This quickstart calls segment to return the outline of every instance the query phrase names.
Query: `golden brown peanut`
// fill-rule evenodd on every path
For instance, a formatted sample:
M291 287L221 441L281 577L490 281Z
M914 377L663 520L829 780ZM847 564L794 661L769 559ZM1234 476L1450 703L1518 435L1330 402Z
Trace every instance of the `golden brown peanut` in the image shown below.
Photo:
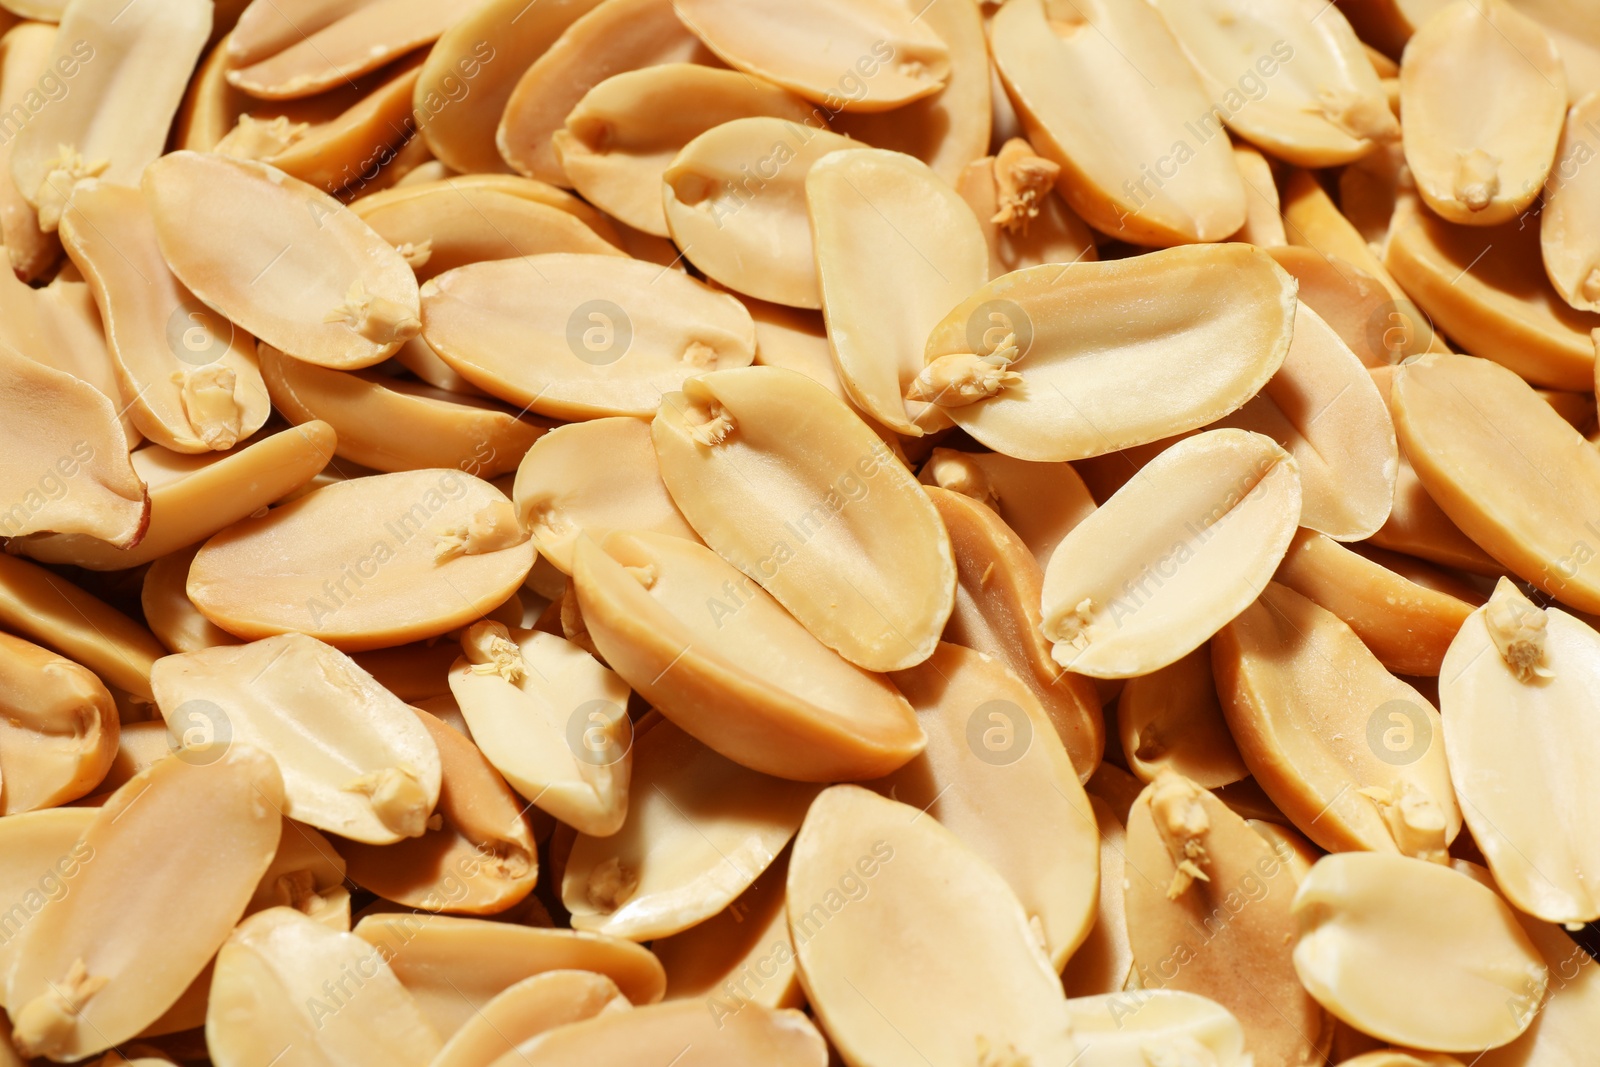
M1437 676L1447 648L1479 598L1462 598L1471 589L1458 589L1462 583L1439 574L1456 592L1427 587L1390 568L1389 562L1407 562L1375 548L1358 554L1313 531L1302 529L1295 537L1274 579L1342 619L1388 670L1400 675Z
M0 531L12 537L43 531L87 535L124 548L137 545L147 532L151 508L146 488L129 459L129 445L111 401L92 385L75 376L34 361L0 343L0 372L5 375L6 387L0 395L0 421L6 429L6 456L0 467Z
M92 673L75 663L21 639L0 632L0 782L3 786L0 816L60 805L89 793L104 778L118 749L119 721L110 694Z
M157 703L174 737L183 744L244 742L274 757L283 776L286 816L342 836L379 845L422 836L440 795L441 759L430 735L411 710L342 653L304 634L290 633L240 646L227 646L167 657L156 663L152 676Z
M1547 275L1561 298L1574 308L1592 312L1600 310L1600 251L1592 235L1600 224L1600 182L1584 163L1593 159L1599 146L1594 134L1600 115L1600 94L1593 93L1578 101L1567 114L1563 137L1556 154L1556 162L1544 193L1545 202L1540 218L1541 256Z
M134 398L128 406L141 433L156 443L186 453L228 449L260 428L271 409L256 365L254 340L208 311L168 271L145 200L137 189L92 179L80 183L61 218L61 238L75 264L85 273L99 307L123 394Z
M523 69L498 118L495 142L503 161L520 174L562 186L570 185L551 140L571 111L587 92L614 74L660 64L681 62L714 63L716 59L679 19L670 0L604 0L573 21L539 57Z
M298 629L347 651L385 647L446 632L492 611L519 586L532 564L534 550L517 528L511 502L486 482L454 470L424 470L364 477L323 487L266 514L236 523L209 540L195 558L186 591L205 616L237 636L255 639Z
M1099 895L1096 915L1088 935L1068 961L1062 973L1064 990L1069 998L1099 995L1121 991L1132 973L1133 957L1129 943L1125 911L1125 830L1111 806L1100 797L1090 794L1088 799L1096 819L1099 832Z
M663 169L656 193L672 238L684 249L683 256L711 278L743 294L789 306L811 309L822 305L806 197L807 177L817 161L833 153L867 146L792 115L737 117L689 139Z
M1212 641L1212 662L1223 711L1239 751L1257 783L1298 829L1330 851L1358 849L1392 852L1442 862L1462 823L1445 757L1439 714L1416 689L1389 674L1349 627L1336 616L1287 587L1272 582L1257 601L1222 629Z
M988 508L958 494L930 487L927 491L949 534L957 570L955 605L942 639L995 657L1028 686L1043 707L1083 782L1099 764L1105 741L1100 702L1087 678L1065 672L1051 657L1051 647L1039 630L1042 573L1013 533Z
M795 842L788 882L790 932L797 949L801 981L816 1016L847 1063L880 1064L902 1063L907 1048L946 1064L981 1062L1070 1063L1076 1051L1060 982L1040 948L1023 909L1002 877L949 831L916 809L847 784L826 789L813 804Z
M1304 304L1298 304L1292 341L1280 369L1253 399L1217 423L1259 432L1279 442L1297 461L1303 493L1301 524L1341 541L1362 540L1380 529L1392 509L1398 465L1398 449L1387 406L1367 371L1336 333Z
M13 178L10 164L15 142L14 136L0 146L0 244L4 245L11 268L22 281L31 282L47 275L62 254L57 236L41 231L37 213ZM41 22L24 22L7 28L0 40L0 110L10 115L19 104L25 105L28 91L34 91L52 59L57 27ZM76 60L71 60L67 69L76 69Z
M666 1000L700 999L716 1019L732 1014L748 1003L771 1008L795 1008L805 1004L795 967L793 943L789 934L785 896L789 856L787 847L732 904L711 918L674 935L651 942L651 951L659 958L667 973Z
M1367 367L1380 367L1425 349L1416 344L1416 335L1406 328L1405 316L1390 308L1391 296L1378 279L1334 255L1321 253L1313 248L1287 246L1268 250L1273 259L1298 281L1297 298L1328 324Z
M991 508L1027 547L1042 569L1061 540L1096 507L1083 480L1067 462L1037 463L995 453L960 452L936 447L918 475L920 482L966 496Z
M1472 613L1451 645L1440 675L1440 695L1445 716L1445 748L1467 822L1503 893L1521 910L1549 922L1582 923L1600 916L1600 857L1593 828L1600 813L1589 785L1590 750L1596 734L1586 723L1591 677L1600 667L1600 635L1580 620L1556 608L1540 609L1503 577L1488 603Z
M1422 23L1406 48L1400 72L1401 102L1406 121L1405 154L1420 194L1429 207L1453 223L1491 227L1511 221L1531 204L1545 183L1561 132L1568 97L1564 65L1554 43L1540 25L1504 0L1457 0Z
M685 146L713 128L740 118L770 116L792 123L807 123L812 107L798 96L746 74L687 63L671 63L620 73L595 86L576 104L552 139L566 178L589 201L635 229L664 238L671 235L663 208L662 173L673 167Z
M1099 835L1097 825L1072 763L1042 707L1024 683L995 658L943 642L923 665L894 673L893 682L912 703L929 741L923 753L892 775L869 786L936 819L1005 877L1025 910L1036 939L1059 971L1087 935L1098 901Z
M147 485L151 513L146 533L135 547L120 548L84 534L40 534L13 542L14 550L45 563L66 563L92 570L123 570L156 560L182 547L195 544L304 486L331 461L335 448L335 434L326 423L314 421L240 445L229 451L184 455L150 444L132 454L133 469Z
M992 281L1009 272L1043 263L1065 263L1098 259L1093 235L1054 190L1059 166L1035 154L1027 142L1017 137L1003 145L998 155L974 160L961 173L954 185L980 222L989 251L989 276Z
M266 389L278 411L296 425L321 421L335 431L337 456L383 472L452 467L489 479L513 470L544 429L490 400L453 395L424 385L387 378L374 372L342 372L299 361L265 344L260 351Z
M517 471L514 495L519 520L530 530L540 554L566 574L572 573L574 544L584 535L598 543L614 530L641 530L698 540L663 485L649 425L638 418L612 417L561 426L543 436L526 452Z
M463 12L459 7L426 3L421 0L373 0L361 3L339 3L303 12L311 17L303 22L276 10L271 15L288 22L288 32L269 44L246 36L242 21L229 46L230 69L227 76L230 84L249 94L266 99L287 99L307 96L339 86L439 37ZM261 8L259 0L250 6Z
M1396 430L1422 484L1447 515L1494 558L1531 583L1583 611L1600 611L1600 567L1588 545L1593 536L1582 504L1600 492L1600 458L1586 441L1515 375L1490 361L1459 356L1431 355L1397 369L1392 390Z
M922 370L928 334L952 306L980 287L988 276L988 250L978 221L961 197L920 161L901 153L864 149L831 154L814 163L805 181L823 312L841 382L855 403L888 428L914 437L949 425L949 414L906 391Z
M115 750L103 777L99 780L95 794L103 800L133 777L171 753L173 746L164 721L157 719L120 724Z
M681 393L666 394L651 428L662 478L680 511L706 543L777 599L819 640L851 662L873 672L909 668L930 656L951 610L955 572L946 533L918 483L847 406L801 375L771 367L710 373L686 382Z
M1096 677L1134 677L1170 664L1197 647L1249 604L1265 585L1287 549L1300 515L1300 487L1296 461L1268 438L1241 430L1213 430L1183 440L1165 451L1061 541L1044 573L1042 629L1056 661L1070 670Z
M163 760L119 789L82 832L78 846L92 856L73 880L72 891L40 908L20 939L6 986L6 1003L14 1024L13 1041L23 1054L75 1060L133 1037L175 1000L227 937L275 852L281 831L282 785L271 757L246 745L234 745L223 751L201 746ZM127 894L129 884L139 884L149 893Z
M430 177L426 171L418 171L418 179L402 183L394 191L378 190L353 202L352 206L356 211L376 210L380 204L387 205L402 203L414 196L432 199L441 190L465 191L469 195L474 192L495 192L555 208L574 216L613 247L622 248L620 232L608 217L578 197L547 182L506 173L456 174L449 172Z
M1080 459L1158 440L1211 423L1243 405L1277 373L1290 349L1296 309L1293 280L1263 252L1244 244L1166 250L1124 261L1031 266L978 288L946 313L933 329L907 398L931 401L967 432L992 449L1024 460L1049 461ZM1135 332L1124 327L1136 315L1142 324Z
M484 1005L482 1011L462 1026L432 1061L429 1067L488 1067L544 1032L631 1007L626 999L607 976L576 970L555 970L532 976L514 984Z
M882 112L936 93L951 75L950 49L931 23L923 23L911 8L883 0L849 3L838 0L809 0L788 4L770 0L675 0L674 6L685 23L719 58L734 68L780 85L832 111Z
M634 1005L651 1004L661 999L665 978L659 962L647 950L631 942L591 933L447 916L400 914L370 914L357 924L354 933L376 947L416 1000L427 1018L445 1041L505 989L533 975L556 970L581 970L606 975Z
M495 143L496 129L511 93L523 72L559 39L568 26L596 6L599 0L559 0L528 7L524 0L490 0L464 12L427 53L415 91L414 108L421 134L435 157L451 169L466 173L508 170Z
M1331 1034L1322 1008L1300 987L1292 961L1294 877L1268 844L1212 794L1170 772L1145 788L1130 813L1127 832L1127 917L1137 974L1144 989L1160 988L1199 993L1229 1009L1243 1026L1247 1047L1264 1062L1307 1065L1320 1061Z
M1527 1029L1547 991L1548 969L1507 905L1492 890L1447 867L1397 855L1351 852L1322 857L1302 883L1293 903L1299 931L1293 954L1296 973L1321 1004L1346 1022L1385 1041L1426 1050L1465 1052L1507 1043Z
M1239 1022L1229 1011L1211 999L1191 993L1153 988L1068 1000L1074 1036L1083 1040L1085 1052L1079 1061L1087 1067L1144 1067L1153 1062L1166 1062L1168 1057L1199 1057L1220 1067L1246 1067L1254 1061L1245 1048L1245 1036Z
M71 90L47 108L41 107L17 133L9 165L18 190L38 211L40 229L53 232L76 183L93 176L127 186L137 185L146 167L161 155L170 124L182 98L185 83L211 29L213 10L201 0L180 0L131 10L120 0L80 0L65 12L47 64L63 72L75 69Z
M311 827L285 818L277 850L271 863L259 882L246 910L246 914L253 914L267 908L281 906L293 908L314 918L319 918L329 910L338 908L341 894L344 913L343 929L348 930L348 897L341 888L346 874L346 864L328 839Z
M827 1046L807 1016L792 1010L774 1011L757 1005L726 1020L716 1019L694 1003L673 1003L604 1014L536 1037L495 1061L493 1067L577 1067L597 1063L676 1061L673 1067L734 1067L757 1062L778 1067L823 1067L828 1061Z
M472 625L461 636L463 655L452 664L448 684L483 756L526 800L580 831L601 836L615 833L623 826L629 803L633 732L625 712L631 694L625 683L577 644L554 635L484 621Z
M1338 9L1322 9L1309 0L1255 0L1242 10L1220 3L1161 0L1155 6L1194 67L1211 100L1235 132L1284 161L1304 167L1327 167L1351 162L1369 153L1377 144L1398 139L1401 130L1384 97L1382 87L1353 30Z
M1552 287L1542 267L1537 229L1527 220L1516 220L1490 229L1453 225L1419 208L1400 212L1384 261L1394 277L1402 282L1436 324L1471 354L1499 362L1534 384L1553 388L1586 391L1593 389L1594 351L1589 332L1600 324L1600 315L1572 309Z
M990 39L995 62L1034 148L1063 168L1058 187L1071 209L1100 232L1129 241L1158 246L1226 239L1246 222L1246 197L1229 145L1198 78L1154 9L1128 0L1113 0L1090 10L1025 0L1002 8L992 20ZM1154 82L1141 71L1160 71L1162 76Z
M1271 165L1260 152L1248 145L1234 145L1234 158L1246 191L1247 211L1245 224L1230 239L1269 249L1287 246L1279 198Z
M97 816L97 810L89 807L61 807L22 813L0 820L0 848L8 860L0 870L0 904L4 905L8 922L0 932L0 971L8 975L13 968L22 933L50 899L70 894L74 879L95 856L93 846L79 841L84 831ZM0 1058L10 1047L9 1032L0 1048ZM4 1067L21 1067L22 1061L18 1060ZM4 991L0 988L0 1001L4 1001Z
M220 644L238 644L239 640L206 619L188 598L185 588L189 567L200 546L196 545L169 554L154 562L146 572L141 591L141 607L145 622L170 653L190 652Z
M106 684L145 702L151 701L150 672L153 663L167 653L161 644L145 627L74 584L31 562L0 552L0 626L13 633L39 643L86 667Z
M424 282L450 270L473 263L552 253L576 253L617 256L619 251L581 215L551 201L568 195L550 186L543 200L521 190L511 191L500 184L474 183L459 179L406 187L359 198L351 209L391 245L412 250L410 261L419 281ZM514 179L527 185L543 184L527 179Z
M993 82L980 5L972 0L932 0L915 11L915 21L923 22L948 47L949 73L940 91L887 112L840 110L838 101L824 101L825 110L833 111L832 121L840 131L875 147L911 154L929 165L946 182L955 186L964 168L988 152L992 128L992 92L1004 96Z
M574 581L585 624L604 660L653 706L701 742L738 763L774 776L813 781L874 778L889 773L917 754L926 742L911 707L883 678L854 667L811 635L763 590L714 553L693 542L660 534L613 532L601 546L580 539L575 552Z
M1152 782L1164 769L1179 773L1204 788L1214 789L1245 778L1250 774L1227 728L1212 672L1210 648L1203 645L1177 661L1150 674L1129 679L1118 698L1116 719L1120 735L1120 742L1130 770L1145 783Z
M155 223L161 251L173 273L203 303L268 344L298 358L339 369L354 369L380 362L420 329L415 278L405 260L357 217L325 193L266 164L183 151L168 154L149 168L142 186Z
M681 274L621 256L556 253L468 265L440 275L423 286L424 340L451 366L483 391L547 416L572 420L615 415L653 415L664 393L709 370L748 366L754 356L754 323L737 299Z
M722 911L758 878L793 836L820 786L775 779L744 768L706 748L671 722L663 719L641 725L634 749L636 778L621 831L602 838L578 834L564 870L560 894L574 927L640 942L677 933Z
M1314 863L1325 853L1302 834L1285 824L1264 820L1246 818L1250 827L1270 845L1282 861L1287 865L1297 884L1302 881Z
M240 924L219 953L206 1019L207 1048L220 1067L263 1067L292 1052L289 1062L340 1064L390 1064L423 1067L440 1047L440 1039L377 949L353 934L334 931L288 907L264 910ZM359 986L349 980L359 974Z
M479 914L497 913L516 905L532 891L538 874L536 847L523 814L524 805L471 741L434 716L412 708L438 750L442 770L441 787L435 814L442 822L417 838L383 846L343 840L339 846L355 883L379 893L384 899L426 910Z

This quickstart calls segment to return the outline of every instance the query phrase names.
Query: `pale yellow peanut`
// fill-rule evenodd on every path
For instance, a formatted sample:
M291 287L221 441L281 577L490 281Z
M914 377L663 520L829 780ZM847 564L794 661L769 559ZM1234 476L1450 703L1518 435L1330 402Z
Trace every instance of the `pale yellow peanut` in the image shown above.
M1301 986L1292 963L1294 876L1266 841L1214 796L1181 776L1167 772L1145 788L1131 810L1127 826L1127 919L1136 967L1142 985L1199 994L1217 1001L1240 1021L1248 1049L1265 1062L1307 1066L1320 1061L1330 1036L1326 1015Z
M18 190L38 211L41 230L54 231L76 184L87 176L125 185L138 185L145 168L162 154L169 126L181 100L188 75L211 30L213 9L201 0L184 0L129 10L118 0L81 0L65 12L48 61L53 67L64 61L78 66L70 91L51 107L43 108L18 132L9 163Z
M665 272L650 264L616 255L553 253L469 265L444 273L425 284L423 297L424 339L446 362L483 391L552 418L579 419L616 415L650 416L660 404L662 394L707 371L746 366L753 360L755 341L751 317L735 298L676 272Z
M991 22L990 41L995 63L1035 149L1062 167L1058 187L1071 208L1098 231L1130 241L1161 246L1224 239L1245 223L1247 198L1229 144L1201 83L1156 11L1144 3L1116 0L1088 9L1036 0L1004 5ZM1160 71L1155 81L1141 71Z
M941 1067L985 1062L1068 1062L1077 1051L1060 982L1037 941L1024 910L1001 875L948 830L915 808L848 785L828 788L815 800L796 840L788 880L790 930L796 946L801 981L817 1018L847 1062L872 1065L902 1063L908 1047L922 1059Z
M341 887L346 875L346 864L328 838L309 826L285 818L276 853L260 880L247 908L248 915L273 907L290 907L317 919L331 911L343 910L343 929L348 930L348 896Z
M1555 45L1543 28L1506 0L1457 0L1420 23L1401 60L1400 99L1406 123L1405 153L1422 199L1435 211L1454 223L1491 227L1512 220L1533 202L1548 176L1562 128L1568 98L1565 70Z
M1002 662L1037 698L1070 756L1081 781L1086 781L1100 762L1105 743L1105 727L1098 709L1100 701L1088 679L1065 672L1051 657L1051 646L1039 630L1042 572L1015 535L990 509L954 492L930 487L927 491L949 535L957 571L955 604L941 639L981 652Z
M284 779L285 815L333 833L378 845L422 835L440 795L440 756L427 730L407 707L343 654L311 637L290 633L239 646L226 646L168 657L157 663L152 675L158 707L179 743L235 741L255 746L275 758Z
M453 663L448 684L483 756L527 801L585 833L608 836L622 827L629 808L633 734L625 710L631 695L626 683L576 643L533 630L511 629L485 620L468 628L460 640L464 655Z
M679 19L670 0L604 0L570 23L544 52L522 71L499 116L494 140L502 158L516 173L567 187L569 183L551 139L588 90L617 73L659 64L682 62L712 63L716 59Z
M740 118L771 116L794 123L808 122L812 109L805 99L743 73L687 63L670 63L619 73L589 90L566 117L564 128L556 131L552 139L566 177L584 197L631 227L664 238L671 234L663 207L662 177L688 143L715 127Z
M7 980L6 999L19 1052L75 1060L131 1038L152 1022L177 998L227 937L276 851L281 830L282 784L273 760L258 749L236 744L224 750L194 749L188 758L168 757L128 782L95 815L79 837L79 846L93 851L73 881L71 892L45 905L24 930ZM130 898L127 885L140 883L149 893Z
M647 950L631 942L591 933L440 915L370 914L357 924L354 933L375 947L415 998L432 1027L447 1041L501 992L528 977L553 970L581 970L606 975L636 1006L660 1001L665 979L661 965Z
M106 774L118 747L119 720L106 687L85 668L27 641L0 632L0 815L6 815L60 805L91 792Z
M1019 138L1007 142L997 155L974 160L963 169L954 185L979 221L989 248L990 280L1022 268L1050 262L1063 263L1098 259L1093 237L1087 226L1069 209L1054 188L1060 166L1035 154L1027 142Z
M691 539L699 539L672 500L662 480L649 425L638 418L611 417L564 425L539 438L523 457L517 470L514 497L520 521L530 530L541 555L565 573L571 573L575 543L584 535L599 543L613 530L642 530Z
M824 107L835 113L831 120L840 131L875 147L904 152L924 161L949 184L956 184L964 168L988 152L993 124L993 97L1004 93L994 86L982 19L983 6L973 0L933 0L914 10L915 19L933 31L948 47L949 73L940 91L884 113L842 109L824 100Z
M145 575L140 600L144 621L170 653L189 652L219 644L237 644L239 640L216 626L199 613L185 592L188 569L200 545L174 551L152 563Z
M1247 211L1245 224L1230 238L1264 248L1279 248L1288 246L1281 213L1281 206L1271 165L1261 153L1247 144L1234 145L1234 159L1246 191Z
M335 436L334 454L375 470L389 472L431 468L456 468L487 479L512 471L545 428L488 399L460 396L413 382L399 381L371 372L333 370L294 359L267 345L260 350L266 389L279 412L298 425L327 424Z
M99 782L93 798L103 800L137 774L147 769L172 752L173 746L164 721L157 719L120 724L115 750L103 777Z
M1096 914L1087 937L1071 956L1062 972L1063 986L1068 998L1092 996L1122 991L1133 969L1133 955L1129 943L1125 904L1126 840L1123 824L1107 802L1096 795L1088 794L1087 798L1096 819L1099 833L1099 892ZM1139 784L1135 781L1133 795L1137 795Z
M1583 504L1600 492L1600 461L1590 444L1517 377L1491 361L1458 356L1431 355L1402 366L1394 373L1393 404L1397 434L1422 484L1447 515L1493 557L1517 575L1576 608L1588 611L1600 610L1600 567L1587 547L1593 535L1586 524L1591 520Z
M1239 1022L1228 1010L1209 998L1188 992L1157 988L1068 1000L1074 1035L1082 1041L1086 1051L1079 1061L1089 1067L1146 1067L1150 1064L1193 1059L1223 1067L1242 1067L1254 1061L1245 1048L1245 1035Z
M489 1067L544 1032L631 1007L609 977L579 970L556 970L534 975L514 984L484 1005L481 1011L453 1035L431 1062L431 1067Z
M288 907L264 910L239 925L219 952L205 1024L207 1049L219 1067L263 1067L288 1053L290 1062L349 1065L382 1063L423 1067L440 1047L440 1038L376 949L354 934L332 930ZM359 987L350 981L352 974L362 977Z
M951 610L955 576L948 538L916 480L847 406L805 377L771 367L711 373L684 383L683 392L666 395L651 427L662 478L680 511L706 542L779 601L821 642L866 670L883 671L912 666L930 655Z
M928 337L920 369L906 395L933 403L962 428L989 447L1022 460L1053 461L1080 459L1146 443L1209 424L1242 406L1278 372L1290 350L1295 315L1294 282L1264 251L1240 244L1168 250L1119 262L1034 265L977 288L944 314ZM1136 316L1140 327L1126 330L1127 319Z
M1327 1009L1352 1026L1383 1040L1428 1051L1465 1052L1506 1044L1524 1031L1534 1019L1549 983L1548 968L1506 904L1491 890L1449 867L1391 854L1351 852L1322 857L1301 884L1293 903L1299 933L1293 952L1295 969L1308 990Z
M1097 677L1134 677L1168 665L1200 645L1255 598L1281 560L1299 520L1301 494L1296 461L1266 437L1240 430L1212 430L1184 440L1164 452L1060 542L1046 569L1042 597L1044 637L1054 642L1052 655L1064 668Z
M1313 864L1325 853L1302 834L1285 823L1275 822L1261 819L1247 818L1248 825L1269 844L1289 868L1297 883L1303 880Z
M999 660L954 644L942 643L925 664L893 674L895 685L913 703L930 744L913 762L869 787L934 817L1005 877L1027 914L1036 938L1059 971L1087 935L1098 903L1099 832L1069 755L1042 707L1025 684Z
M1059 541L1096 507L1083 480L1067 462L1031 462L996 453L959 452L936 447L919 473L919 481L965 496L989 506L1027 547L1042 569Z
M687 141L662 170L664 185L655 189L666 227L689 261L720 283L749 296L803 309L822 306L811 224L807 209L807 177L818 160L842 150L866 147L864 143L827 130L808 115L784 114L733 118Z
M1578 923L1600 916L1600 854L1594 849L1600 808L1592 798L1587 768L1594 734L1588 723L1588 679L1600 665L1600 638L1588 624L1556 608L1541 609L1502 578L1493 597L1466 620L1444 659L1440 680L1445 747L1468 826L1494 873L1500 890L1521 910L1549 922Z
M677 1067L734 1067L758 1061L776 1067L823 1067L828 1061L827 1046L808 1016L793 1010L773 1010L754 1005L726 1020L717 1020L695 1003L658 1004L623 1012L608 1013L539 1035L494 1061L493 1067L583 1067L588 1064L677 1058Z
M45 534L16 541L14 550L45 563L66 563L92 570L121 570L154 561L182 547L196 543L272 504L309 482L333 459L335 435L326 423L314 421L249 442L228 451L186 455L151 444L132 453L133 470L148 484L151 517L143 539L134 547L123 549L83 534Z
M297 630L328 641L347 651L385 647L446 632L490 612L520 586L533 562L534 550L518 527L510 500L488 483L459 471L434 469L364 477L325 486L263 515L237 522L205 543L190 570L186 591L205 616L235 635L252 639Z
M674 7L686 24L717 56L734 68L778 84L832 111L882 112L938 92L950 76L951 50L930 20L924 23L910 7L887 0L803 0L796 4L772 0L675 0Z
M13 178L10 163L16 139L10 138L0 146L0 244L4 245L10 266L20 279L30 282L47 274L61 256L59 238L40 229L38 215ZM53 56L56 27L45 22L26 22L8 28L0 41L0 109L7 113L20 104L26 105L28 92L37 90L39 79L49 72L77 71L77 58Z
M1390 307L1391 298L1383 283L1361 268L1312 248L1289 245L1269 250L1271 257L1298 282L1297 296L1301 303L1315 312L1368 367L1381 367L1425 349L1417 345L1417 336L1400 312Z
M150 497L129 456L129 444L111 401L91 384L71 374L34 361L0 343L0 372L6 375L6 388L0 396L0 418L6 434L5 459L0 464L0 528L10 538L43 531L86 535L123 548L137 545L147 532L151 516Z
M95 856L94 847L79 840L97 814L94 808L68 806L22 813L0 820L0 847L8 861L0 871L0 900L12 922L0 943L0 973L9 973L13 968L21 933L50 899L70 894L74 879ZM10 1048L9 1033L0 1050L0 1057ZM22 1061L16 1060L5 1067L19 1067ZM0 1006L3 1006L4 990L0 988Z
M373 0L334 0L328 3L317 0L280 0L270 3L250 1L239 14L227 46L227 54L231 66L244 66L269 56L336 22L341 18L370 4Z
M1461 825L1437 711L1413 687L1389 674L1341 619L1285 586L1272 582L1258 600L1212 638L1212 662L1223 711L1239 751L1257 783L1297 828L1325 849L1396 852L1442 863Z
M951 307L980 287L988 277L988 252L981 228L968 205L926 165L903 153L866 149L826 156L813 165L805 181L822 307L840 380L854 402L885 426L914 437L949 425L949 415L922 396L907 393L924 365L923 349L929 334Z
M1592 235L1600 222L1600 186L1593 168L1585 166L1600 148L1595 132L1600 112L1600 93L1583 97L1567 113L1563 134L1545 193L1545 205L1540 217L1541 253L1545 270L1559 295L1572 307L1588 311L1600 311L1600 250Z
M850 664L810 634L766 592L710 550L690 541L659 534L617 531L600 546L584 539L577 543L573 581L588 633L608 664L654 707L709 747L746 766L775 776L814 781L874 778L890 772L920 752L926 741L909 704L881 677Z
M1120 742L1130 770L1145 783L1153 781L1164 769L1179 773L1205 788L1217 788L1245 778L1250 773L1227 727L1212 671L1210 647L1204 645L1170 665L1146 675L1129 679L1116 704Z
M578 836L564 868L560 895L575 928L641 941L677 933L722 911L758 878L792 837L820 787L773 778L741 767L698 742L668 720L642 723L634 747L636 781L631 791L627 820L618 832L606 837Z

